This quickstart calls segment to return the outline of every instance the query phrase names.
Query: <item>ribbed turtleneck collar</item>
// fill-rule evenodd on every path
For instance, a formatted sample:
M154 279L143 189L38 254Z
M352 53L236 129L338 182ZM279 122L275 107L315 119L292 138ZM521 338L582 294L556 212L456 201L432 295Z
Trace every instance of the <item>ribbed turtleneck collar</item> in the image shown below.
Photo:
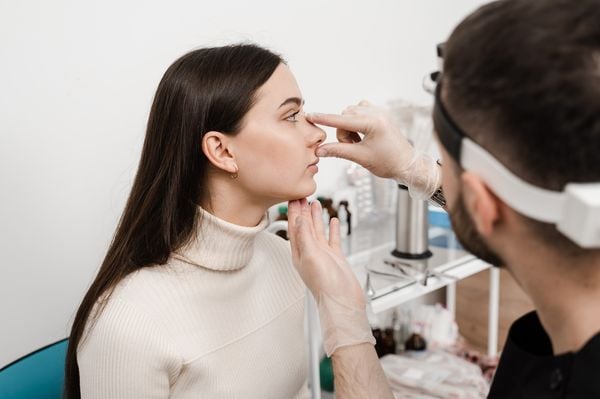
M247 265L253 256L255 236L265 229L268 223L266 214L257 226L253 227L240 226L223 220L198 207L199 217L199 224L194 239L187 245L176 252L173 257L192 264L217 271L231 271L238 270Z

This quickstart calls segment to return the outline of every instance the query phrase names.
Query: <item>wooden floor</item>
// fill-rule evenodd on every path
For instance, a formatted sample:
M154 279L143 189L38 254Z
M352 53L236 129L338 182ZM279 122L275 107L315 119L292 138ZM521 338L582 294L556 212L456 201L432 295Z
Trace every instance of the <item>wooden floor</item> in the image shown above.
M470 347L487 353L487 335L489 291L489 269L466 279L457 282L456 301L456 317L460 332L466 339ZM513 321L533 309L533 304L506 270L501 270L500 277L499 335L498 337L499 352L504 344L508 330Z

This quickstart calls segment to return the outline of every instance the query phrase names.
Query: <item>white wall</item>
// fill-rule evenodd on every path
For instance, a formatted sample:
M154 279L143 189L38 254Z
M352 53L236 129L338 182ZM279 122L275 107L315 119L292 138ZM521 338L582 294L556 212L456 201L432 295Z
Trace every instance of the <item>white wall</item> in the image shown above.
M378 1L216 1L137 1L0 0L0 16L0 185L0 367L32 350L66 336L74 312L104 254L125 201L139 157L147 115L156 85L168 65L191 48L251 40L283 53L295 73L307 102L306 110L336 112L365 97L381 104L398 96L425 103L428 99L421 89L421 78L436 67L434 45L443 40L461 18L482 2L474 0ZM340 182L344 161L324 160L317 179L320 193L331 194Z

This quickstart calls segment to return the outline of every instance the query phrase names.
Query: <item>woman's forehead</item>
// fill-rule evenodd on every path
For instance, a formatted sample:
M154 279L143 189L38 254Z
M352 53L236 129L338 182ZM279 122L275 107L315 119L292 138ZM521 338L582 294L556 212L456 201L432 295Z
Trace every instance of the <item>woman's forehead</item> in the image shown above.
M268 108L274 111L290 103L301 103L296 105L301 106L303 101L301 92L294 76L287 65L281 63L276 69L268 80L257 90L255 106L263 108Z

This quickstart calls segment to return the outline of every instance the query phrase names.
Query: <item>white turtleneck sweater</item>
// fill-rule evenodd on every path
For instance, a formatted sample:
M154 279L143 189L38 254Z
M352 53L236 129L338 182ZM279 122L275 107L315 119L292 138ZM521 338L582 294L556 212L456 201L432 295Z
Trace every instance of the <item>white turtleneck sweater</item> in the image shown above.
M201 221L195 240L185 248L174 253L165 265L144 268L133 273L120 282L93 327L89 328L77 350L82 399L197 399L254 398L267 399L308 398L309 394L306 387L307 363L304 333L304 310L305 288L292 264L289 243L264 230L267 224L265 217L257 227L248 228L228 223L200 209Z

